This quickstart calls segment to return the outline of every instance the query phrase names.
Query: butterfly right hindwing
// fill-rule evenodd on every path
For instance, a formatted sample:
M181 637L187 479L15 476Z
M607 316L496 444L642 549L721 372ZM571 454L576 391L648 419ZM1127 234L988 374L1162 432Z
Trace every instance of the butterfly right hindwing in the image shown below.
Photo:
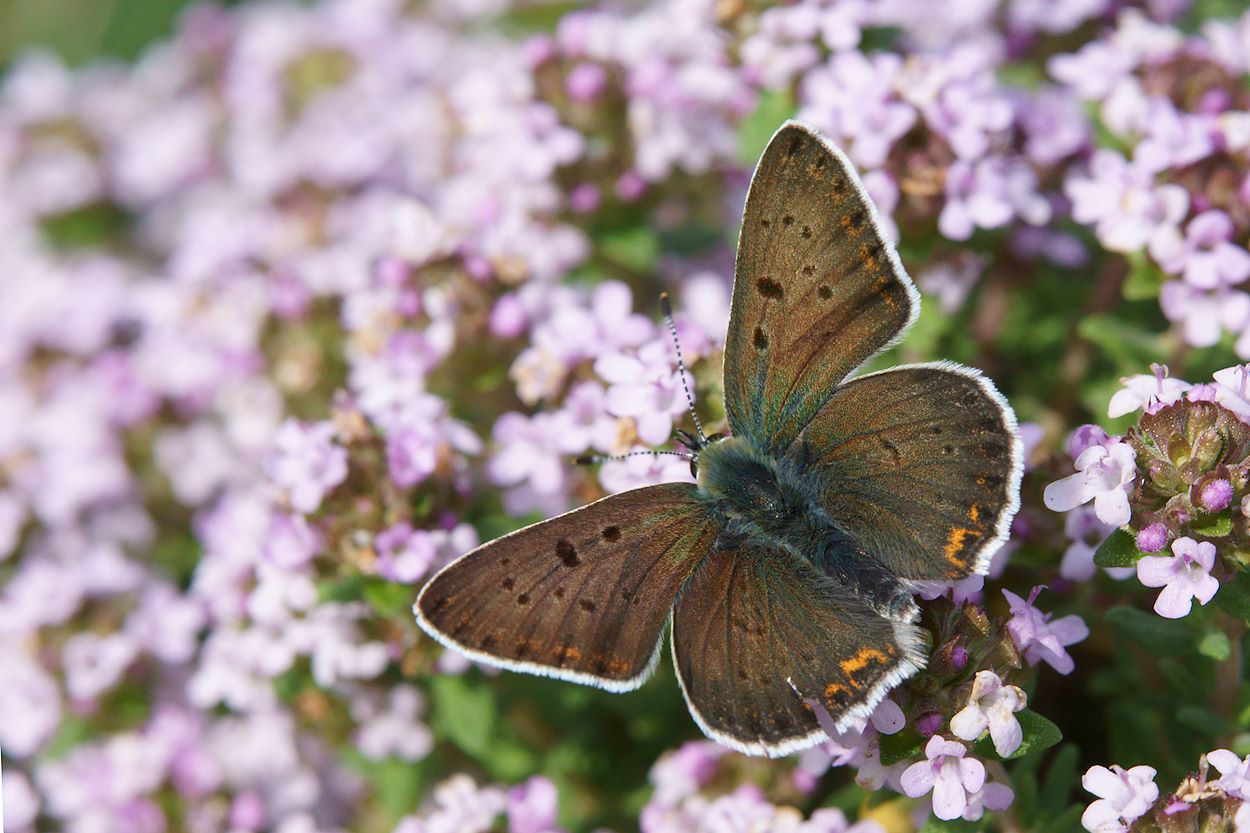
M911 624L886 620L798 555L757 543L746 543L708 555L682 591L674 610L672 648L679 680L693 717L708 736L747 754L784 755L812 745L827 737L806 698L818 700L843 727L855 716L866 716L891 686L913 674L923 664L917 628Z
M1012 410L990 382L977 371L951 363L940 363L901 367L856 378L839 387L800 435L789 452L820 487L821 503L832 519L896 576L907 579L951 581L988 571L990 558L1006 538L1018 504L1023 451Z

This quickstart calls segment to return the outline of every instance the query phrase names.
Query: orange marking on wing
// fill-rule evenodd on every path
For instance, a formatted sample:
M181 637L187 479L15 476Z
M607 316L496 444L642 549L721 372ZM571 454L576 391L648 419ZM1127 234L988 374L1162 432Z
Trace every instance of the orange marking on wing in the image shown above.
M968 515L970 519L973 523L979 523L979 509L977 505L974 504L969 507Z
M966 538L976 538L981 536L981 531L960 527L951 527L944 551L945 558L952 563L961 565L966 564L966 560L957 556L965 547Z
M854 674L874 662L883 664L887 662L887 658L885 654L873 648L863 648L853 657L840 663L841 668L846 675L850 684L854 687L859 687L854 678Z
M835 682L831 682L826 687L824 691L824 695L827 700L831 700L839 694L845 693L847 694L851 693L850 689L845 686Z

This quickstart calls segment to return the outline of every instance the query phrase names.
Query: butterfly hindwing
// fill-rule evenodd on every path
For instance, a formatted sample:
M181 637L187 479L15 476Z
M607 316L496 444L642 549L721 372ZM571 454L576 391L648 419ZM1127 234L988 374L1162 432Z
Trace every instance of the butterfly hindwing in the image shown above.
M914 625L886 620L797 555L761 544L747 543L716 550L701 563L679 597L674 610L672 648L679 681L695 722L711 737L743 753L781 756L812 745L826 737L805 697L819 700L841 728L854 717L868 714L889 688L923 666Z
M852 165L837 149L806 125L790 121L773 136L760 161L749 190L739 242L730 320L725 351L725 401L731 432L749 437L760 449L783 450L822 405L833 387L858 366L895 340L918 313L919 299L892 246L881 231L876 212Z
M649 676L658 658L661 632L678 590L710 548L719 529L693 497L695 486L687 483L671 483L635 489L606 498L483 545L445 567L423 589L414 608L421 626L439 641L475 659L506 668L571 680L617 691L635 689Z
M977 371L951 363L901 367L861 377L840 386L804 430L788 453L822 485L820 500L829 516L893 574L904 579L949 581L987 572L990 558L1006 538L1016 510L1022 469L1022 448L1012 410L990 382Z

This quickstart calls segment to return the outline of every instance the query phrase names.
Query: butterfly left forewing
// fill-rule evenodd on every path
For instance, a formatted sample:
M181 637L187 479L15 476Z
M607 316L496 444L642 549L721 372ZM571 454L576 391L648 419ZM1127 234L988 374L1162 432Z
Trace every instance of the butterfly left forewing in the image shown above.
M728 421L734 434L748 436L760 449L781 450L788 445L843 378L902 334L918 313L919 297L878 221L876 210L847 158L809 126L790 121L773 136L758 165L748 195L739 242L730 320L725 351L725 398Z
M867 716L890 688L923 666L917 629L911 624L884 619L801 557L756 541L718 548L702 562L679 596L674 612L672 646L678 677L693 718L708 736L746 754L781 756L813 745L826 737L811 706L804 699L818 700L841 728L857 717Z
M988 571L990 559L1006 539L1016 510L1023 467L1022 445L1012 409L990 382L976 370L945 362L908 366L856 378L838 388L793 444L788 454L818 488L820 503L835 524L853 537L870 555L901 579L952 581Z
M684 482L645 487L614 495L483 545L442 569L423 589L413 609L422 627L440 642L478 660L507 668L623 691L638 687L655 667L662 629L679 588L710 549L719 529L694 497L694 486Z

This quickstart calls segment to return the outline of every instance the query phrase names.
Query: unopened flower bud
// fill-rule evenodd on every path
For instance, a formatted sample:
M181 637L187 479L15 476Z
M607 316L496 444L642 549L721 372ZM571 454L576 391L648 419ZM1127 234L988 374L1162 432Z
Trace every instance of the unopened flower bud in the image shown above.
M1137 547L1140 551L1152 553L1162 551L1168 543L1168 530L1163 524L1156 522L1147 525L1138 532L1136 540Z
M1228 479L1215 477L1201 482L1194 489L1193 503L1199 508L1211 512L1221 512L1231 503L1233 492L1232 485Z

